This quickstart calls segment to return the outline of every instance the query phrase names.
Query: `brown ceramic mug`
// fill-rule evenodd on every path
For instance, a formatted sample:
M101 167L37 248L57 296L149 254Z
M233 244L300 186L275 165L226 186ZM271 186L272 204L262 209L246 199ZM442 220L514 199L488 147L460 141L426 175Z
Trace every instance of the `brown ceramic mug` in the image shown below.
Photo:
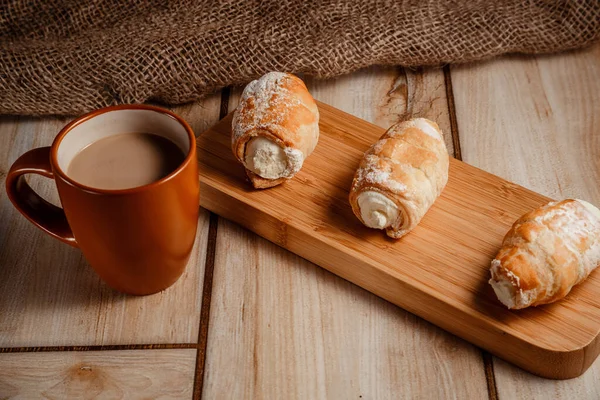
M199 207L199 187L195 137L192 130L185 121L168 110L144 105L123 105L110 107L91 112L71 122L62 129L51 146L30 150L14 162L7 176L6 187L9 198L17 209L32 222L46 232L65 243L80 248L91 266L108 285L122 292L139 295L155 293L172 285L182 275L192 250L196 232ZM185 154L184 161L173 171L163 178L143 186L119 190L98 189L80 184L66 174L70 161L80 150L104 137L128 132L144 132L163 136L178 146ZM54 206L37 195L26 182L24 175L33 173L42 175L55 180L63 209Z

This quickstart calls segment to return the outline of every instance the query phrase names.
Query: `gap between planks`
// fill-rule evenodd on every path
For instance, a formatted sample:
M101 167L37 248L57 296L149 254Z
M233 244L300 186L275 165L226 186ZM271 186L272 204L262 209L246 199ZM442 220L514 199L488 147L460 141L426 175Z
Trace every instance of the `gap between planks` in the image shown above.
M59 352L82 351L104 351L127 350L152 350L175 349L195 349L200 346L196 343L172 343L168 344L137 344L115 345L102 345L80 346L48 346L26 347L10 347L0 348L0 354L5 353L18 353L41 352Z
M452 84L450 69L447 64L443 69L444 75L444 79L446 90L446 97L448 106L448 110L451 128L451 132L452 140L454 148L454 157L462 162L462 156L460 144L460 139L455 109L455 105Z
M213 281L218 223L218 216L211 212L209 222L209 227L207 248L205 266L205 274L203 283L202 300L196 362L193 390L193 399L198 400L202 398L208 340L208 334ZM222 88L219 119L224 118L228 113L228 106L230 94L230 87Z
M210 216L209 233L207 255L205 266L205 272L198 344L198 349L196 369L193 394L193 399L201 399L204 380L205 367L207 344L208 328L212 290L213 277L218 218L213 212ZM448 65L443 68L447 98L448 110L451 127L451 133L454 149L454 157L459 160L462 160L459 131L457 121L450 69ZM488 395L490 400L497 400L498 398L492 358L488 352L481 350L484 369L487 383ZM230 87L222 89L220 109L220 119L224 118L228 113L228 105L230 94Z
M55 352L88 351L142 350L183 349L197 349L193 394L193 399L201 399L204 379L204 371L207 347L208 327L210 312L213 278L218 220L218 216L210 212L208 239L203 287L198 339L196 343L141 344L111 345L71 346L45 346L23 347L0 347L0 354L5 353ZM228 113L228 107L230 88L224 88L221 93L220 113L219 119L224 118Z
M81 346L55 346L33 347L0 348L0 353L33 352L73 351L124 350L192 349L197 349L196 365L193 394L193 399L201 399L204 379L208 332L213 279L218 219L216 214L210 212L208 245L206 258L198 341L194 343L150 344L115 345ZM452 137L454 148L455 158L462 160L458 127L456 115L450 70L448 66L443 67ZM482 349L482 356L490 400L498 399L493 367L493 361L491 355ZM221 95L220 112L219 119L224 118L228 113L228 105L230 93L230 88L223 88Z
M454 149L454 157L457 159L462 161L462 156L460 142L460 137L458 127L454 98L450 68L447 64L443 69L444 74L444 78L450 123L451 127L451 133ZM497 384L496 383L493 364L493 358L490 353L482 349L481 350L482 360L486 378L489 400L498 400Z

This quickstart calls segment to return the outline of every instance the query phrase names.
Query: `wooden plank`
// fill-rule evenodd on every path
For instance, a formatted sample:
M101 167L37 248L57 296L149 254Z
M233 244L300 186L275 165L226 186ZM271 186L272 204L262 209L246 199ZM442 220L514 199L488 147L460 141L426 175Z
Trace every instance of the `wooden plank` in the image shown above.
M405 311L224 219L220 218L209 334L209 348L204 390L205 398L211 398L227 389L233 398L395 398L486 398L486 385L479 350ZM437 119L446 132L450 133L444 91L438 88L435 93L444 97L443 101L429 101L416 95L417 101L407 101L401 93L428 93L431 81L444 82L440 71L404 81L403 73L395 68L371 68L348 76L326 81L307 80L310 91L316 97L386 127L409 110ZM231 95L230 111L236 106L241 91L238 87Z
M435 68L420 68L413 70L400 67L372 67L355 73L327 80L319 80L307 77L306 82L311 93L316 99L386 129L395 124L410 118L423 117L436 121L443 132L447 148L450 154L454 154L443 71Z
M484 63L452 67L452 78L462 152L465 161L552 197L557 198L578 197L600 205L600 133L598 129L600 105L600 45L583 51L534 58L508 57ZM536 377L495 358L495 372L500 399L524 398L539 399L599 399L600 361L596 361L582 377L567 381L550 381ZM586 281L580 291L588 290L594 283ZM598 281L600 274L594 273L590 279ZM581 314L580 319L590 318Z
M446 96L443 70L434 68L420 68L413 70L396 67L383 67L375 66L351 74L325 80L321 80L311 77L305 77L301 75L314 98L320 101L386 129L399 122L412 118L423 117L436 121L443 132L446 145L450 154L454 154L454 150ZM233 111L239 102L243 87L236 87L230 95L229 112Z
M13 208L3 187L0 191L0 289L0 347L131 344L136 343L188 343L197 341L208 222L208 212L200 214L196 243L186 272L174 286L153 296L137 297L122 295L104 285L85 261L80 251L58 242L35 227ZM23 153L36 147L49 145L67 119L46 118L42 119L3 117L0 123L0 174L4 175L14 160ZM218 94L194 105L175 109L189 121L196 132L201 132L206 125L217 121L219 115L220 95ZM42 177L32 176L32 184L42 195L59 204L54 183Z
M33 399L41 398L52 399L123 399L162 398L191 398L193 384L196 353L195 349L181 349L177 350L141 350L25 353L0 354L0 398Z
M600 368L598 368L598 362L594 363L583 375L577 378L569 380L549 380L535 376L498 358L494 358L494 368L497 385L498 394L500 400L509 399L524 399L539 400L554 399L558 400L563 399L592 400L600 399Z
M363 152L383 133L383 129L319 102L320 134L319 145L294 179L270 190L256 191L249 188L241 164L238 169L230 148L231 115L199 137L198 148L202 205L217 214L236 222L275 243L481 347L542 376L564 379L580 375L600 353L600 298L600 281L592 276L586 285L576 287L569 298L549 306L523 310L517 313L508 310L500 303L487 283L490 264L512 222L525 212L548 202L548 198L454 159L450 160L449 181L442 194L415 230L395 243L380 232L365 228L353 215L348 202L348 188Z

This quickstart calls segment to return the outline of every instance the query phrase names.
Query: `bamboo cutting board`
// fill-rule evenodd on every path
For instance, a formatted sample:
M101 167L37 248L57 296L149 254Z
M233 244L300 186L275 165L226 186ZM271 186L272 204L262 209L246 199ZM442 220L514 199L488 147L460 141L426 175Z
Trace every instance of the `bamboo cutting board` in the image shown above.
M301 171L291 180L277 187L260 191L253 190L246 177L242 166L235 161L231 149L231 114L198 137L198 153L202 206L253 231L263 237L476 345L535 374L548 378L565 379L582 375L600 353L600 276L595 272L562 302L518 311L510 311L500 304L488 283L490 261L499 249L503 236L518 217L550 199L457 160L451 158L448 184L442 194L414 231L398 241L390 240L383 232L365 228L353 214L348 201L348 193L354 173L365 150L383 134L383 129L320 102L320 139L315 151L305 162Z

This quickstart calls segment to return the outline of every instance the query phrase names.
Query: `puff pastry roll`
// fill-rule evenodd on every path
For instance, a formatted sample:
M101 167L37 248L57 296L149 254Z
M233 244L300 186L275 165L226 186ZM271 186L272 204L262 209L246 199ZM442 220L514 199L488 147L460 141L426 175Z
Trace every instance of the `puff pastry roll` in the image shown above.
M255 188L267 188L275 186L294 176L301 168L305 159L312 153L317 144L319 136L319 129L318 125L319 115L316 104L302 80L291 74L276 72L270 72L247 85L243 92L240 102L234 113L232 125L232 149L236 159L244 165L247 175Z
M581 283L600 263L600 210L584 200L569 199L558 202L552 202L524 215L516 221L504 238L502 247L491 264L491 277L489 281L500 301L510 309L518 309L550 303L564 298L576 284Z
M448 177L449 158L442 134L436 123L423 118L417 118L394 125L366 152L354 177L349 199L354 213L363 224L370 228L385 229L388 236L397 239L414 229L445 187Z

